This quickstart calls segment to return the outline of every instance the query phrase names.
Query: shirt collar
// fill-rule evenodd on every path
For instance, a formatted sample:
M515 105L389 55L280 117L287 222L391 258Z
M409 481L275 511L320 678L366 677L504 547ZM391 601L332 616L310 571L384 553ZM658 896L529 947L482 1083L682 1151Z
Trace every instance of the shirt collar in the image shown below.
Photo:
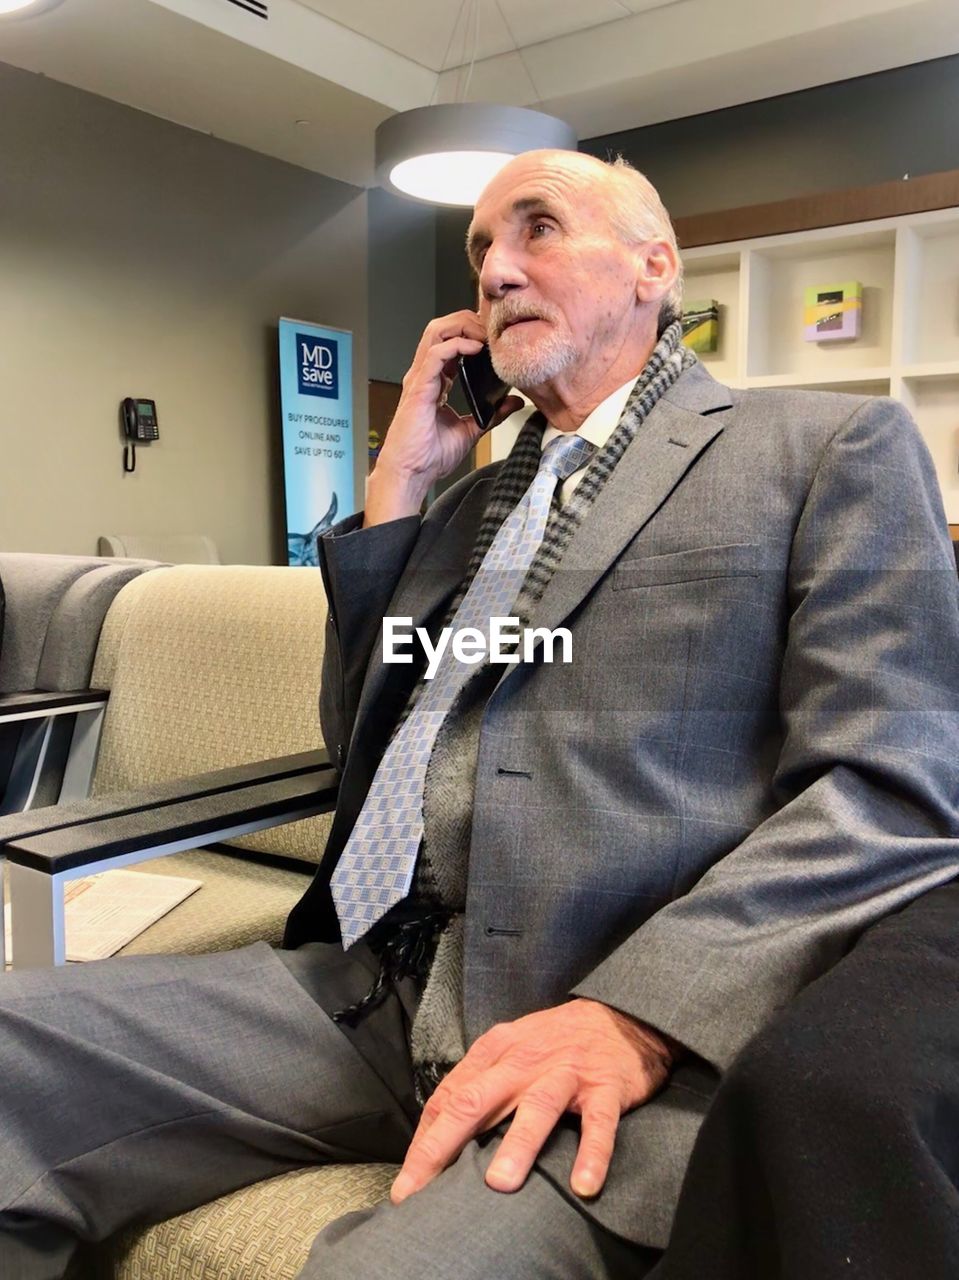
M598 450L604 447L617 426L627 402L637 380L638 374L612 393L594 409L577 429L576 434L588 441ZM555 438L562 433L556 428L547 424L543 434L541 445L544 449Z

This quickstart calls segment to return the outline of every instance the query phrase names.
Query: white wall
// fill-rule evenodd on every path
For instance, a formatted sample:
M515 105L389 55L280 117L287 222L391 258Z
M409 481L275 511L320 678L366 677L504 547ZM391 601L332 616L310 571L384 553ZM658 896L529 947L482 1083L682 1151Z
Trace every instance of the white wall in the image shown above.
M365 471L367 420L367 227L366 192L0 63L0 548L93 554L98 533L207 533L215 539L226 562L285 563L275 320L283 314L353 330L357 473ZM157 399L161 440L139 451L136 474L124 476L117 406L126 394Z

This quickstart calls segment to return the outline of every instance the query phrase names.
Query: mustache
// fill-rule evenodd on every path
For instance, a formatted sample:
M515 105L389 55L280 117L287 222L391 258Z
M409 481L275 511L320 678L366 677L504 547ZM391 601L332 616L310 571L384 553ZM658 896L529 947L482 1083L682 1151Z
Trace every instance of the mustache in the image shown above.
M524 320L540 319L549 321L555 318L554 309L546 304L534 304L528 301L507 297L493 303L490 308L488 326L492 338L498 338L510 324Z

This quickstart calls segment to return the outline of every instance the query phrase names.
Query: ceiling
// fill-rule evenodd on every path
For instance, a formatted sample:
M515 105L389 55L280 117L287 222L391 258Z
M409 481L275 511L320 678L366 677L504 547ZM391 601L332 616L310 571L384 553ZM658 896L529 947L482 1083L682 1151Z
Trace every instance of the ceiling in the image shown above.
M566 118L583 138L682 117L959 52L957 0L810 0L788 5L762 0L402 0L64 0L58 8L31 18L0 20L0 60L359 186L373 183L373 131L390 114L434 101L481 100L536 107Z
M651 9L679 3L683 0L424 0L401 7L391 0L300 0L306 7L417 62L436 73L464 65L474 56L478 61L614 22Z

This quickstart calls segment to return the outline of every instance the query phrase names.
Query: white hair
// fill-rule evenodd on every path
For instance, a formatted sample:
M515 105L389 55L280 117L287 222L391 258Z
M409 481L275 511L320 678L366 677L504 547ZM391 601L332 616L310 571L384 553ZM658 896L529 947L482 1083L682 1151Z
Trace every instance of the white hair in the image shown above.
M664 240L672 246L676 253L679 269L675 282L663 299L660 309L658 329L661 334L668 325L681 317L683 293L683 267L674 230L669 216L656 190L646 177L620 155L614 161L599 161L606 166L610 179L610 201L608 209L609 220L617 234L629 245L654 240Z

